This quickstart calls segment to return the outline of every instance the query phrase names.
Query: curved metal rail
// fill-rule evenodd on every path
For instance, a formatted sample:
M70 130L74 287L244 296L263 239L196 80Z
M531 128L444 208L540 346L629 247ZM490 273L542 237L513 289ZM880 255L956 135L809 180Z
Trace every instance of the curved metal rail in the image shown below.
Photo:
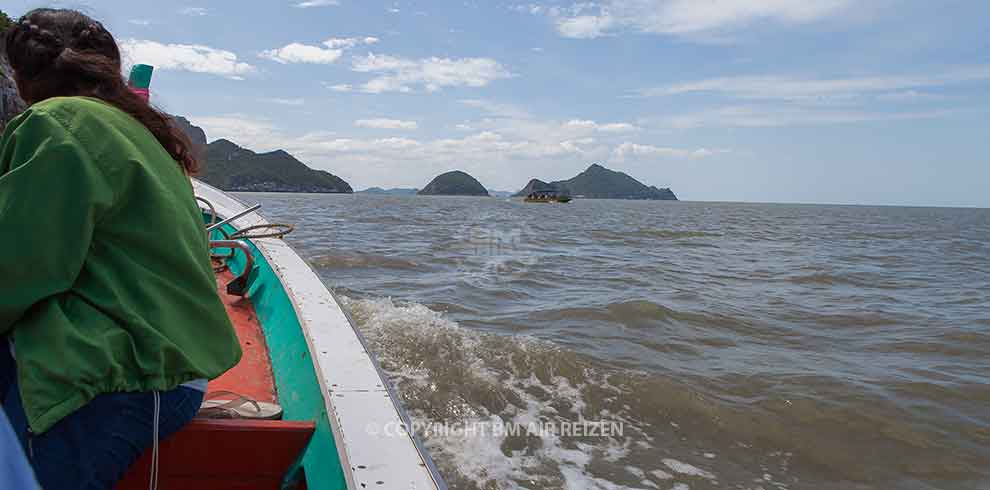
M227 285L227 294L238 296L243 296L247 293L248 280L254 266L254 257L251 249L246 243L236 240L217 240L208 242L211 250L216 248L235 249L241 250L245 254L246 260L244 270L241 275L237 277Z

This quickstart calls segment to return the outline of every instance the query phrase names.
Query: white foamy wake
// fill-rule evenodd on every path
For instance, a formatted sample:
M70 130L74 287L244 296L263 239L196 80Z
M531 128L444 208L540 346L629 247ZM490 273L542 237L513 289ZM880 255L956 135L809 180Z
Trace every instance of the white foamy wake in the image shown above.
M464 329L443 315L417 303L398 304L389 299L343 299L343 305L349 309L399 391L420 434L451 487L497 489L541 488L596 489L606 490L668 488L676 483L674 475L715 480L711 473L675 460L656 461L645 469L623 463L632 450L654 449L650 438L626 412L602 408L596 397L617 397L621 393L590 365L581 363L574 355L546 342L529 337L487 334ZM545 430L512 434L507 428L543 427L589 420L605 420L625 426L623 433L606 437L576 437ZM603 467L624 469L625 479L597 470ZM481 430L462 430L472 426Z

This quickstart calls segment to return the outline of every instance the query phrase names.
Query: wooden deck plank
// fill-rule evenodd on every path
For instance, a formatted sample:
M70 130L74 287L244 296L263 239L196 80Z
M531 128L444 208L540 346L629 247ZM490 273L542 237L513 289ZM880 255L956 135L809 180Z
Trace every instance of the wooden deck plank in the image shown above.
M302 453L315 430L315 422L231 420L196 420L171 438L161 443L159 465L160 471L159 488L188 490L227 489L233 490L278 489L286 473ZM150 450L133 466L123 481L118 484L117 490L135 490L147 488L150 475L151 457Z

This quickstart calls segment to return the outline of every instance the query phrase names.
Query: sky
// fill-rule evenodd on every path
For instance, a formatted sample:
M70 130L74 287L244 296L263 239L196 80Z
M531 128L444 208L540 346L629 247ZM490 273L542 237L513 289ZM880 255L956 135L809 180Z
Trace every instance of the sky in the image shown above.
M133 0L86 0L53 5L80 9L103 22L120 42L128 62L156 65L152 102L171 113L183 115L206 130L209 139L226 138L255 151L286 149L308 165L339 175L356 187L423 187L440 172L458 169L472 174L491 190L519 190L531 179L568 179L595 162L625 172L650 185L670 187L684 200L960 206L990 207L990 36L987 32L990 2L975 0L623 0L522 2L508 1L238 0L169 2ZM5 0L2 8L14 17L49 2Z

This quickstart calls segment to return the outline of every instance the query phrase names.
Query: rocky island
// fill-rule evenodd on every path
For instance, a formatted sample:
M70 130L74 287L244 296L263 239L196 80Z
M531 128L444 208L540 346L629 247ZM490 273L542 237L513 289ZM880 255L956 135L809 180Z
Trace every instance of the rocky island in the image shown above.
M453 196L483 196L488 197L489 193L483 185L473 177L462 171L452 171L440 175L435 178L424 188L418 192L418 195Z
M205 132L182 117L173 115L173 123L189 137L202 163L201 171L196 177L205 182L226 191L259 192L338 193L353 193L352 187L348 183L329 172L311 169L283 149L265 153L257 153L239 146L229 140L221 139L208 144Z
M325 171L313 170L282 149L266 153L257 153L243 148L225 139L220 139L206 146L204 167L197 178L226 191L261 192L341 193L353 193L351 186L340 178Z
M654 186L648 186L624 173L611 170L597 164L593 164L588 169L571 179L562 181L546 182L534 178L520 191L514 196L523 197L535 192L554 192L578 198L603 199L665 200L678 200L675 194L668 188L658 188Z

